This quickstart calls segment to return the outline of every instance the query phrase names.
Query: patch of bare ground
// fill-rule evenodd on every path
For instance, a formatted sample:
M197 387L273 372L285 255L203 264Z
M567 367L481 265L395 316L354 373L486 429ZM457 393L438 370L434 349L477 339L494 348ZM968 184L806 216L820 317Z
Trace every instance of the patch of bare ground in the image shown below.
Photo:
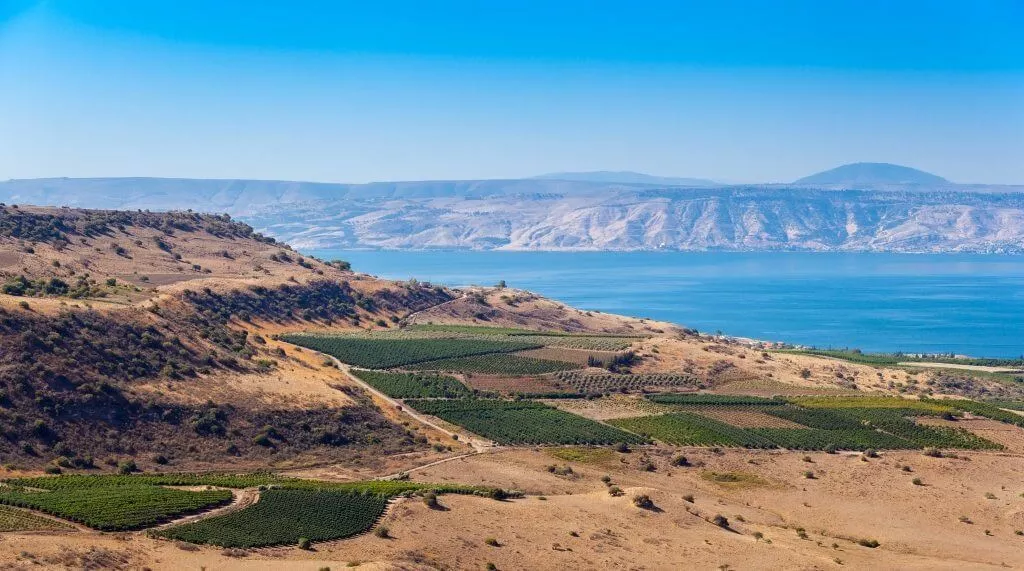
M639 395L611 395L611 396L593 399L547 399L542 401L557 408L595 420L607 420L611 419L644 416L669 412L676 409L674 407L658 404L650 401Z
M91 547L132 554L134 567L148 566L154 569L266 567L304 569L361 562L360 568L483 568L489 561L499 569L567 569L630 568L640 562L648 569L709 568L830 568L837 558L850 568L928 569L990 568L1024 565L1019 536L1013 532L1024 527L1021 455L969 452L957 458L932 458L917 452L882 452L880 457L865 460L858 454L800 453L649 446L622 453L606 449L600 462L573 461L571 453L554 456L545 449L506 449L460 458L410 473L417 481L470 483L524 490L528 497L501 502L477 497L441 495L442 509L431 509L415 498L396 502L381 523L389 528L388 540L369 534L346 540L315 544L312 552L289 548L260 549L237 553L206 547L182 549L169 542L149 539L142 534L86 534L40 538L25 533L0 540L0 564L18 564L21 550L41 560L65 548L79 550ZM654 506L646 510L633 504L635 495L647 495ZM877 549L860 545L861 539L879 541ZM613 485L623 490L621 496L608 494ZM726 517L725 528L715 523L718 515ZM678 457L685 456L687 465L679 467Z
M806 427L791 421L779 418L760 411L729 410L710 407L687 407L686 410L724 422L730 425L742 428L777 428L800 429Z

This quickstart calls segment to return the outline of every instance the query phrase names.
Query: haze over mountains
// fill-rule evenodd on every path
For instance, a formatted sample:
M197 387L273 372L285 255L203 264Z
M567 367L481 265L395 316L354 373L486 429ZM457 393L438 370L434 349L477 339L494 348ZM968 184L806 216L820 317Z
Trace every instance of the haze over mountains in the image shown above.
M283 181L123 178L13 180L0 183L0 202L124 209L188 209L230 213L265 233L303 248L456 248L538 250L788 250L933 252L937 251L1024 252L1024 187L954 184L938 176L902 166L879 163L849 164L786 184L725 185L708 180L657 176L628 172L555 173L522 180L414 181L354 184Z
M715 186L720 184L712 180L696 178L672 177L657 176L629 171L593 171L591 172L567 172L551 173L534 177L535 179L548 180L557 180L608 183L645 184L676 186Z
M948 180L933 174L909 167L885 163L853 163L830 169L798 180L793 184L810 185L845 185L849 186L866 185L888 185L892 184L915 185L934 185L939 186L951 184Z

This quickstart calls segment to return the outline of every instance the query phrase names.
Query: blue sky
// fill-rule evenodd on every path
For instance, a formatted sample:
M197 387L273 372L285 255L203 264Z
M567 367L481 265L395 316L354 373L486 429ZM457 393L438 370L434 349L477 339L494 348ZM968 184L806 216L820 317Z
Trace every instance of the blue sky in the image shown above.
M0 179L54 176L166 176L347 181L517 177L564 170L629 170L739 182L789 180L850 161L886 161L922 168L959 182L1024 183L1024 1L692 2L591 1L467 2L291 2L164 0L0 0Z

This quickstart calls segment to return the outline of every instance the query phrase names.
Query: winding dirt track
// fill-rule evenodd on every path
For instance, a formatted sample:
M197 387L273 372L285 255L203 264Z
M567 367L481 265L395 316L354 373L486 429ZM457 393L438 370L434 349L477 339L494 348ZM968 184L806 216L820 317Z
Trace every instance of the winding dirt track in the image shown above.
M349 365L343 363L333 356L321 353L325 357L330 359L338 369L342 371L348 379L370 393L389 404L397 410L423 424L449 435L457 435L459 439L471 445L477 453L483 452L497 446L494 442L464 431L454 431L438 424L407 406L400 401L389 396L378 390L353 374Z
M253 505L259 501L259 493L258 488L245 488L239 490L231 489L233 498L230 504L199 513L181 517L149 529L154 530L159 530L182 524L189 523L237 511Z

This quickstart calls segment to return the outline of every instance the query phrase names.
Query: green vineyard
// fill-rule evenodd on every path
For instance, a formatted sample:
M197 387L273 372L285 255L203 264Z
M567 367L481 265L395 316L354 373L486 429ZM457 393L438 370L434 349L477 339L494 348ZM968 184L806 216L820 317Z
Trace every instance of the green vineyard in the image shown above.
M348 491L285 489L271 489L262 492L257 503L242 510L159 531L155 535L187 542L238 548L248 548L297 543L301 537L313 541L321 541L345 538L369 530L385 510L389 499L385 495L352 493Z
M617 419L609 421L612 425L670 444L688 446L719 446L757 448L774 448L775 444L770 440L750 431L738 428L722 422L696 414L687 412L678 412L659 415Z
M435 338L415 339L376 339L348 336L293 334L282 336L284 341L328 354L345 363L368 369L385 369L429 361L494 353L510 352L541 347L540 344L515 341L475 339L439 339Z
M71 491L89 488L108 488L122 486L136 487L143 486L210 486L228 488L242 488L273 484L285 484L291 482L306 482L302 480L285 478L269 473L257 472L242 474L202 474L188 473L119 475L81 474L11 479L3 481L9 485L55 491Z
M834 448L840 450L893 449L915 449L917 445L887 433L866 429L836 429L832 430L812 428L802 429L753 428L749 430L770 441L777 446L793 450L826 450Z
M0 505L0 532L25 531L59 530L64 529L71 529L70 525L41 516L34 514L30 512L8 506Z
M508 401L484 399L464 399L460 400L413 400L405 402L415 409L461 426L474 433L505 445L524 444L586 444L639 443L644 439L609 426L532 401Z
M767 407L776 406L783 406L787 402L776 399L770 399L752 396L686 393L650 394L647 399L660 404L679 405L713 405Z
M948 415L952 409L944 403L875 396L853 397L796 397L788 400L741 396L705 394L660 394L647 397L652 402L676 408L679 412L670 414L613 420L612 424L664 442L683 445L723 445L761 448L766 446L802 450L842 449L861 450L868 448L893 449L918 449L927 447L971 449L1002 449L1000 445L958 427L926 426L915 422L914 417ZM807 428L773 427L769 424L744 428L731 426L714 417L729 421L728 411L766 414ZM986 412L997 415L985 407Z
M394 398L456 398L470 396L474 393L467 387L456 379L448 376L425 374L399 373L364 370L351 370L356 376L387 395Z
M773 407L764 409L765 413L785 419L810 428L829 430L855 430L864 428L863 423L855 417L843 414L837 411L823 408L804 408L793 406L786 406L782 407Z
M994 404L976 401L964 400L924 400L928 404L932 404L938 406L949 406L961 411L968 412L980 416L1006 423L1024 427L1024 416L1003 410Z
M422 362L406 367L410 369L459 372L513 376L522 375L537 375L581 368L579 364L520 356L502 353L436 360Z
M62 487L49 490L24 487L11 484L0 489L0 504L34 509L97 529L107 531L119 531L139 529L152 526L170 519L225 504L231 501L233 495L227 490L190 491L147 485L127 485L72 487Z
M556 374L556 379L581 394L599 394L608 392L629 391L635 391L649 387L680 387L699 388L702 384L696 376L684 374L597 374L580 371L567 371Z

